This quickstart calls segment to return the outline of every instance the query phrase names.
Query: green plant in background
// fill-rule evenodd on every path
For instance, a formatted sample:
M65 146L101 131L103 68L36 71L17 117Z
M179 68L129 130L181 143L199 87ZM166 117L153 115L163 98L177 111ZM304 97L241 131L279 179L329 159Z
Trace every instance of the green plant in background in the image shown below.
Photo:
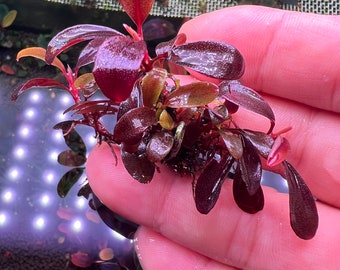
M15 10L9 10L6 4L0 4L0 13L1 29L7 28L8 27L12 25L17 15L17 11Z

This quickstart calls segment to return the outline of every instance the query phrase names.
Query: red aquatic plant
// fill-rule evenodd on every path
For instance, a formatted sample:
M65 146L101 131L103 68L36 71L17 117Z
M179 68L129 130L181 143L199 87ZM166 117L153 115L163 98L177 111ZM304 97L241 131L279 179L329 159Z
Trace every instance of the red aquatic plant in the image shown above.
M318 216L314 198L300 175L286 159L290 145L282 135L274 134L275 116L269 104L255 91L241 84L238 80L244 73L244 60L237 48L225 43L213 41L201 41L186 43L185 34L181 34L169 41L159 44L156 48L156 57L150 58L144 38L142 26L152 7L154 0L120 0L122 5L137 27L137 31L125 25L128 36L107 27L87 24L73 26L60 32L50 41L46 50L41 48L27 48L18 53L18 59L29 56L36 57L59 68L66 79L66 84L52 79L39 78L33 79L17 87L13 94L14 100L22 93L33 87L49 88L54 87L68 91L76 103L65 111L72 112L80 118L74 120L57 124L56 128L63 130L66 143L71 149L60 154L59 159L60 163L75 167L61 181L58 186L58 193L64 197L84 169L76 166L84 165L86 149L80 137L74 130L75 125L81 124L93 127L99 142L105 141L111 145L119 145L124 165L132 177L142 183L148 183L153 179L158 163L166 164L180 174L188 174L193 176L193 194L197 209L200 213L207 214L214 206L219 196L222 184L227 177L233 178L233 195L236 203L244 212L255 213L264 207L264 197L260 183L262 175L262 159L266 160L269 167L275 167L288 182L290 201L290 212L291 226L299 238L310 239L315 235L318 225ZM268 131L254 131L238 126L234 118L240 106L270 120ZM87 40L87 44L81 51L77 63L73 70L58 60L57 56L74 45ZM221 80L219 84L203 81L198 81L183 85L171 70L185 70L189 73L193 71ZM113 130L108 130L100 118L110 114L115 124ZM101 100L91 100L92 96L98 89L108 98ZM89 64L92 68L92 72L80 75L80 68ZM89 187L85 186L79 193L88 197ZM101 214L106 215L108 208Z

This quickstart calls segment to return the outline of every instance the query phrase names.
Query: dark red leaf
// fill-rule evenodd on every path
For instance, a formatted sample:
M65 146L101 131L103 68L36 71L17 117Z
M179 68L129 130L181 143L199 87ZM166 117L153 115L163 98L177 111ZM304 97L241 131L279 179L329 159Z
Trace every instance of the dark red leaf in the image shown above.
M121 102L119 108L117 116L117 121L127 112L135 108L143 106L142 96L141 85L138 81L133 87L132 91L129 97L125 100Z
M288 183L289 191L290 218L291 226L297 236L303 239L307 240L313 238L316 233L318 226L318 214L316 206L315 201L311 192L300 175L298 173L291 164L286 161L283 162L285 169L285 177Z
M78 197L82 197L81 196L88 200L90 196L93 192L88 182L82 186L79 190L77 194Z
M68 87L58 81L53 79L43 78L34 78L16 87L13 92L11 97L14 102L18 97L20 95L27 90L31 89L32 88L42 88L46 89L57 88L63 89L69 91Z
M241 178L242 178L247 188L247 190L250 196L254 195L260 187L260 185L262 174L262 167L260 158L256 150L250 141L246 137L242 136L241 137L243 148L243 154L239 161L239 165L241 174Z
M170 133L163 130L162 131L155 133L150 139L149 143L147 144L146 153L148 159L152 162L159 162L163 160L169 153L172 147L174 142L174 138L173 137Z
M213 41L199 41L197 42L189 43L177 46L172 49L169 56L170 61L211 77L226 80L238 79L244 74L244 61L242 56L238 50L231 45Z
M107 207L99 200L95 194L93 194L93 199L90 201L93 206L93 209L97 211L100 217L107 226L117 232L129 239L132 239L138 227L138 224L132 222L122 217L115 213Z
M70 47L83 41L95 39L100 38L108 38L114 36L122 36L124 35L115 30L108 27L98 25L86 24L79 24L65 29L54 36L48 45L46 55L46 62L50 64L56 56L60 54L63 51Z
M149 161L145 153L144 154L136 153L130 153L124 150L124 146L123 145L121 152L122 160L126 169L131 176L135 179L141 183L148 183L152 180L155 170L155 166L153 162Z
M271 122L271 127L269 133L270 133L274 126L275 122L275 117L273 112L271 108L267 102L255 91L250 88L243 86L239 81L234 80L232 81L224 81L219 85L220 91L220 95L224 97L227 100L239 106L268 118Z
M194 120L193 118L191 122L190 120L185 126L185 133L182 142L182 146L188 148L188 149L192 148L202 134L202 133L204 129L200 120L201 119Z
M255 147L257 151L262 157L267 158L270 152L274 142L274 139L269 135L263 132L248 130L243 130L242 133L252 144Z
M73 105L63 112L66 113L71 111L75 114L85 114L89 113L98 115L98 119L101 115L105 114L106 115L113 114L117 113L118 109L118 106L110 101L111 100L95 100L91 101L82 101Z
M219 158L215 157L208 162L210 163L207 164L197 180L194 184L193 191L194 189L194 196L196 207L200 213L205 214L209 213L216 203L219 196L222 185L226 175L229 171L234 161L234 159L230 156Z
M128 37L120 37L113 37L108 39L100 46L96 56L93 72L95 79L103 94L115 102L119 102L125 100L130 94L137 78L140 67L146 51L146 46L144 41L139 41L137 42Z
M85 168L76 168L72 169L63 175L63 176L59 182L57 188L58 195L63 198L64 198L72 187L79 179L83 173L84 169Z
M219 105L210 109L210 108L208 109L209 117L211 121L212 124L216 126L221 124L229 118L229 113L227 109L224 105Z
M261 186L259 186L259 187L253 195L249 195L248 188L245 183L243 179L242 173L239 166L238 166L235 172L233 183L233 196L235 201L239 208L248 213L253 214L263 209L264 205L264 197L263 192Z
M156 113L153 109L146 107L136 108L131 110L126 113L118 120L116 125L114 129L114 138L117 143L123 142L129 144L135 144L139 142L141 138L144 131L151 126L156 123Z
M95 61L95 57L97 53L99 48L105 40L107 38L98 38L91 40L84 48L81 52L78 58L78 60L75 69L75 74L77 74L80 68L87 65L92 63Z
M151 9L154 2L154 0L119 0L125 11L134 22L137 26L139 29L149 14Z
M158 44L155 49L156 53L158 56L163 55L167 55L175 45L180 45L184 44L186 40L186 35L183 33L181 33L172 39L168 41L164 42Z
M224 143L230 154L232 156L236 159L240 159L242 157L243 153L243 146L242 139L238 135L233 133L227 129L226 129L222 127L219 131Z
M67 166L74 167L83 165L86 161L86 157L71 150L67 150L62 152L58 155L58 163L62 165Z

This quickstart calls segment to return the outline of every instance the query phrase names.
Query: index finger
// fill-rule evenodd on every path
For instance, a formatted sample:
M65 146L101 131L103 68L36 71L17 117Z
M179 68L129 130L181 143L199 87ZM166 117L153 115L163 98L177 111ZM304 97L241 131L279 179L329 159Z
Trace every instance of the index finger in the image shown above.
M242 79L244 84L258 91L262 91L273 95L286 98L319 108L336 112L340 112L340 71L338 67L340 63L339 45L340 41L340 17L335 16L290 12L257 6L237 6L202 15L187 22L180 31L186 34L188 41L207 40L216 40L226 42L236 47L244 57L246 64L245 73Z
M335 254L339 248L339 241L335 240L340 231L339 226L334 226L338 221L340 217L337 209L322 204L318 204L320 219L319 229L315 237L311 240L307 241L299 239L292 231L289 225L288 202L288 195L279 193L264 187L266 204L263 210L253 215L242 212L236 205L232 197L232 181L225 181L219 199L214 207L208 215L202 215L196 210L192 193L191 178L177 175L170 171L164 166L160 167L161 173L156 173L152 182L147 185L143 185L132 178L125 170L119 155L117 166L109 146L104 143L93 150L88 158L87 173L88 179L92 189L105 205L115 212L137 223L153 229L172 241L224 264L235 266L244 269L267 269L275 264L275 269L309 269L312 263L319 269L337 268L339 263Z

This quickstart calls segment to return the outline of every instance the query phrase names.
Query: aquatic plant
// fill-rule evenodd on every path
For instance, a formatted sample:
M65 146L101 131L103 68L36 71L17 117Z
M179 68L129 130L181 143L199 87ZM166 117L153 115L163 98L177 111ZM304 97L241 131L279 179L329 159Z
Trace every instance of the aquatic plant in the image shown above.
M160 163L167 165L180 175L188 174L192 176L193 195L198 212L208 214L218 199L223 182L228 177L233 179L233 196L236 203L245 212L253 214L263 209L264 203L264 195L260 184L262 175L262 159L266 160L267 167L279 172L288 181L291 226L297 236L303 239L310 239L315 235L318 225L318 216L314 198L301 176L286 159L289 151L289 142L282 136L285 131L274 133L275 117L270 105L254 90L241 84L238 80L244 73L244 60L237 48L225 43L213 41L200 41L187 43L185 34L180 34L170 41L159 44L156 48L156 57L150 58L143 36L143 25L153 4L154 0L119 0L124 9L136 25L136 31L129 26L123 25L130 35L125 35L108 27L86 24L70 27L58 33L49 43L47 49L35 47L24 49L18 53L17 60L30 55L58 68L65 77L65 83L53 79L39 78L32 79L17 87L12 96L14 101L21 94L32 88L59 88L68 92L73 98L75 104L64 112L73 112L77 119L57 124L55 128L63 130L65 140L70 149L60 154L58 159L60 163L76 167L62 178L58 186L59 195L63 197L81 175L85 161L86 147L74 129L79 124L92 127L99 142L119 146L125 168L133 178L142 183L149 183L158 169ZM253 112L269 120L268 131L254 131L239 126L234 118L240 107ZM58 59L58 55L74 45L85 41L89 42L81 51L76 65L73 70ZM218 84L206 81L195 81L184 85L172 70L184 69L188 72L195 72L220 80ZM109 131L102 120L102 116L112 116L114 127L113 131ZM84 185L79 194L87 197L92 192L88 185ZM96 91L101 91L107 99L96 100L91 98ZM79 70L85 66L92 66L92 72L80 75Z

